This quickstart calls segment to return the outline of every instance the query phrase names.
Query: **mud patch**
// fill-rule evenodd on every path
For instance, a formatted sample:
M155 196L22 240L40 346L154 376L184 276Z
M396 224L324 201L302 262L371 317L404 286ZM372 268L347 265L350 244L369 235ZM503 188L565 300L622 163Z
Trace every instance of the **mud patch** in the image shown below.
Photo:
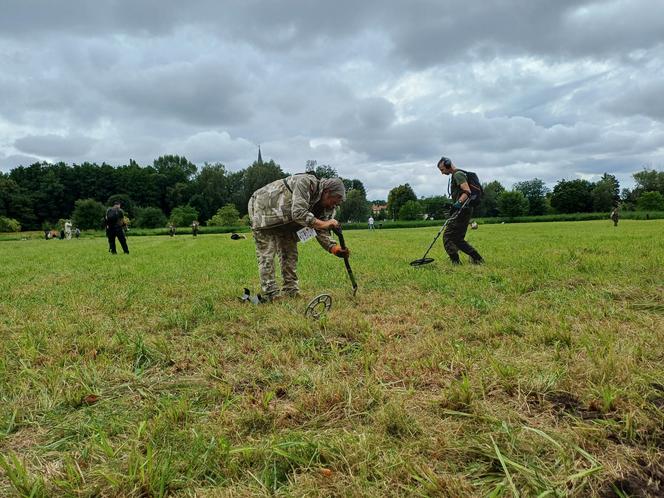
M633 472L612 482L605 484L602 488L599 496L602 498L609 498L627 496L635 498L647 498L664 496L664 464L660 463L656 464L647 464L643 461L637 462L641 467Z
M542 408L549 406L558 417L569 415L587 420L600 419L604 419L608 417L593 405L586 407L581 402L578 397L571 393L563 391L552 391L544 394L535 394L530 397L530 402Z

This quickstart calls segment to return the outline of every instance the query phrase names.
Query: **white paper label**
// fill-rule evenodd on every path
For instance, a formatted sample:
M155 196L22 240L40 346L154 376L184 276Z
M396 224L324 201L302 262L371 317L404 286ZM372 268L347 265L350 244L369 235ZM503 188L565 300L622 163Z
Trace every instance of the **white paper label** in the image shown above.
M302 242L306 242L311 239L315 237L316 237L317 233L314 229L309 227L305 227L297 231L297 235L300 241Z

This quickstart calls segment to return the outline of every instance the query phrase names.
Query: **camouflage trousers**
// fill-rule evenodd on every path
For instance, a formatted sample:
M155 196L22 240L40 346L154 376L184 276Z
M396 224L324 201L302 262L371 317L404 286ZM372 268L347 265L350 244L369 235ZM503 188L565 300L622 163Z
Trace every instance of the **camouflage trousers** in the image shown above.
M275 297L280 293L275 277L275 257L278 256L283 280L282 292L287 295L296 295L299 291L298 280L296 270L298 258L297 237L293 230L283 229L267 229L263 230L252 230L255 242L259 269L259 275L262 292L265 297Z
M443 241L445 250L452 261L458 260L458 252L461 251L469 255L474 260L482 259L480 255L465 239L469 222L472 216L473 208L464 208L457 214L456 218L449 222L443 233Z

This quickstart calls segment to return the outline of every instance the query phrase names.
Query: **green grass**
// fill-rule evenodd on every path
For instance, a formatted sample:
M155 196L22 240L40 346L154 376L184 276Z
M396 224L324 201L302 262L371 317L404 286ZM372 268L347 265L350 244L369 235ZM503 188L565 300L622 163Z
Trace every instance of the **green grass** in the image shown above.
M664 481L664 221L622 221L617 229L607 220L572 223L486 225L468 235L487 260L486 266L449 267L438 244L435 264L414 270L407 262L422 255L438 228L352 232L346 236L360 290L354 300L342 261L324 253L314 241L301 246L299 273L303 297L257 308L238 301L244 285L256 290L258 281L252 240L233 241L226 235L129 238L131 256L107 254L104 238L63 241L25 240L0 244L0 496L580 496L662 495ZM307 301L322 292L333 295L333 310L318 323L302 317Z

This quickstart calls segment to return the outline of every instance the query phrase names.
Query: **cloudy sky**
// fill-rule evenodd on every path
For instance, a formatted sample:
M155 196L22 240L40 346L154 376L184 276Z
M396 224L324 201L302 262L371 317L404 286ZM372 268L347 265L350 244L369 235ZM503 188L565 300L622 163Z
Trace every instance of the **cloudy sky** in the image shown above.
M288 172L302 171L308 158L334 167L344 176L362 179L372 198L385 198L390 187L409 181L419 196L440 193L447 185L434 168L441 154L449 155L458 166L478 172L483 182L496 179L509 187L516 181L538 177L552 185L558 178L596 178L604 172L615 173L626 187L633 172L645 167L664 168L664 0L281 0L94 0L1 0L0 31L0 170L39 161L127 163L130 157L145 165L162 154L181 154L196 163L222 162L235 171L254 161L260 143L264 158L274 159Z

